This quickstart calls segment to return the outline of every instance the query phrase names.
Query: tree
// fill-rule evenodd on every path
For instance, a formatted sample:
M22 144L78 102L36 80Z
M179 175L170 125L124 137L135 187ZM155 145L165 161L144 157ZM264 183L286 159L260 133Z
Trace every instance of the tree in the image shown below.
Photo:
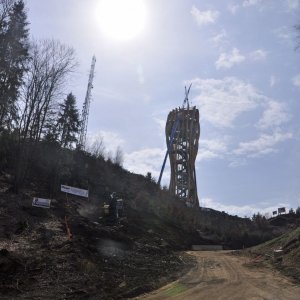
M17 159L15 182L15 191L18 192L21 184L27 176L27 172L36 148L37 144L50 128L55 125L53 115L58 107L57 100L62 97L63 90L70 74L74 69L76 65L73 49L64 45L57 41L51 40L45 40L40 42L32 42L30 55L31 57L26 74L22 90L20 102L21 112L19 126L19 149Z
M156 181L154 177L153 177L151 172L147 172L146 176L145 176L147 181L152 182L150 183L155 183L155 181Z
M69 93L63 103L59 105L60 109L59 116L57 123L58 138L61 146L66 147L72 148L72 144L77 142L77 134L79 131L80 124L79 117L79 113L76 107L76 100L73 94Z
M115 154L113 161L113 163L119 166L123 166L122 165L124 161L124 157L123 152L120 146L118 146L116 151Z
M20 134L23 139L28 139L36 142L40 140L42 135L53 121L52 117L54 112L57 107L57 99L62 96L63 89L69 75L74 69L76 65L73 49L64 45L57 41L51 40L46 40L39 42L33 42L31 49L31 58L23 89L21 106L23 107L20 124Z
M290 207L289 214L295 214L295 212L292 207L291 209Z
M259 227L257 228L264 229L268 227L268 222L265 216L264 216L258 212L257 214L253 214L252 219L252 221Z
M152 176L151 172L147 172L146 176L145 176L147 180L147 181L152 182Z
M88 152L90 152L94 157L99 158L104 158L105 156L105 146L103 138L101 135L97 135L95 139L92 143L88 143L88 148L87 146Z
M162 188L163 191L167 192L169 189L167 185L163 185Z
M0 129L6 128L10 129L14 123L16 123L18 115L17 104L17 100L19 93L19 89L22 83L24 73L26 70L26 63L29 57L28 28L27 16L25 10L24 2L21 0L16 2L7 0L1 0L0 3Z

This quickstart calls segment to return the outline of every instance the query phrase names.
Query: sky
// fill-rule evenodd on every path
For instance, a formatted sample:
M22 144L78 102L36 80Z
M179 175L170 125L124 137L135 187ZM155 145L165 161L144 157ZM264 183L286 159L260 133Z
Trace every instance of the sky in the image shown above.
M279 207L296 208L300 205L300 50L296 52L297 34L294 27L300 20L300 0L232 0L227 1L211 0L140 0L137 7L130 7L130 0L124 0L108 12L100 0L27 0L28 18L31 37L35 39L57 39L75 49L79 66L70 78L69 85L65 87L65 94L71 92L76 96L80 110L84 101L92 56L97 57L88 126L88 138L90 142L103 138L107 152L114 153L119 145L124 153L124 167L133 172L145 175L149 171L157 179L166 149L164 129L168 112L182 104L184 97L184 86L192 83L189 101L199 109L201 131L196 166L198 193L201 206L212 208L241 216L251 216L254 212L271 213ZM168 186L170 173L168 164L163 176L163 184ZM134 19L129 30L135 31L129 38L122 30ZM110 24L117 32L106 27L105 20L109 20Z

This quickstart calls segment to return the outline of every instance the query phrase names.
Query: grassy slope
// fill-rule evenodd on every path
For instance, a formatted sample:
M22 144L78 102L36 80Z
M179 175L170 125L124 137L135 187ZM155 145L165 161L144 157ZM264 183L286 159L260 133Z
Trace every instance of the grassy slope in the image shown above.
M271 263L277 267L281 271L285 274L291 276L300 283L300 227L298 226L297 228L293 229L286 233L276 238L251 248L247 251L253 255L258 255L260 256L269 263ZM273 251L279 249L283 250L282 262L276 262L273 258Z
M276 238L259 245L252 247L252 251L264 252L271 255L273 250L277 249L281 249L284 250L284 256L287 258L293 257L298 259L299 261L300 259L300 229L299 227L297 228L292 230Z

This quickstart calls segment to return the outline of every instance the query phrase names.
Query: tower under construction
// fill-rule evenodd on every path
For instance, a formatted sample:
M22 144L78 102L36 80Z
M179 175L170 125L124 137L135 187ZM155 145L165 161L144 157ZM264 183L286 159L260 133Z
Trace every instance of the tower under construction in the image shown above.
M171 170L170 185L169 189L171 194L175 195L184 200L187 206L192 206L199 205L199 202L197 192L197 188L195 166L195 162L198 150L198 143L200 134L199 113L195 106L190 108L188 104L187 108L176 108L169 113L166 125L166 141L168 145L171 140L172 129L177 119L179 119L179 123L175 132L173 140L170 146L169 154L170 166Z
M169 156L171 173L169 190L171 194L180 198L190 207L199 206L199 201L198 199L195 166L195 162L198 150L198 144L200 135L199 110L194 106L190 107L188 99L189 90L185 89L186 95L183 106L172 110L168 115L165 131L166 135L167 151L160 176L159 183L160 183L167 156Z

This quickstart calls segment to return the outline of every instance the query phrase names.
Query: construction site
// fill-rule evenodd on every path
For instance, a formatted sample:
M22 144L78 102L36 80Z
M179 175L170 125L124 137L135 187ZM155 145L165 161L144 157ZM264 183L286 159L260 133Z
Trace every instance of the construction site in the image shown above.
M93 57L86 96L83 108L83 120L80 133L80 141L76 150L58 151L57 145L39 145L34 166L35 173L18 194L12 193L14 181L9 169L1 172L0 181L1 226L0 235L0 299L126 299L138 297L149 299L196 299L199 295L207 300L220 289L224 289L227 300L235 293L237 285L246 298L259 295L268 295L267 299L276 293L282 293L281 299L296 299L300 288L288 283L290 279L299 284L299 244L299 215L278 215L272 222L256 223L249 219L233 216L210 209L202 209L198 199L195 166L200 134L199 111L195 106L190 106L188 96L190 87L186 89L183 105L170 111L166 121L166 152L158 183L149 178L129 172L118 165L104 159L95 157L84 151L95 61ZM287 235L276 247L280 247L280 264L275 261L278 274L274 277L267 269L273 262L272 248L252 248L247 252L235 252L227 251L253 246L293 229L293 235ZM61 176L60 183L51 199L44 198L53 187L49 182L51 163L74 160L77 164L63 163L63 170L69 173ZM169 157L171 172L169 190L163 190L160 185L166 162ZM269 289L260 289L261 281L268 286L275 280L276 285ZM259 273L251 271L258 263L263 266ZM261 253L270 253L270 259L262 257ZM252 282L251 290L247 284L248 279ZM259 280L252 279L259 274ZM258 291L253 294L252 287Z
M0 293L1 299L128 299L133 298L144 299L196 299L200 296L208 300L222 288L226 299L233 299L237 286L246 299L259 295L268 295L266 299L270 299L274 293L283 295L279 299L298 299L299 289L294 283L289 284L289 279L299 284L300 264L299 214L285 216L285 208L278 208L278 215L270 222L264 219L252 220L201 207L198 196L195 164L200 136L200 125L199 110L190 104L188 98L191 86L185 89L185 96L182 106L172 109L167 116L165 128L166 150L158 182L149 177L128 172L118 164L98 156L91 155L86 149L86 139L96 59L93 56L89 75L86 94L82 110L78 144L74 150L60 148L57 144L39 143L35 149L35 159L31 163L31 175L24 183L21 191L15 195L13 169L8 167L0 171ZM275 247L251 248L245 252L233 252L229 251L256 245L286 233L279 243L274 240ZM161 187L161 182L168 160L170 164L170 183L167 190ZM273 264L279 273L274 278L266 268ZM276 285L269 289L260 289L262 278L267 287L276 280ZM265 267L259 271L250 271L258 263ZM263 258L261 253L268 253L268 259ZM277 249L275 261L273 257L273 249ZM249 280L253 283L250 290L247 284ZM260 279L256 280L257 273Z
M0 299L127 299L137 297L166 285L158 294L150 295L150 299L162 299L183 296L193 300L199 292L206 300L221 287L228 297L235 292L236 285L250 297L253 290L274 295L274 291L282 293L282 299L297 299L299 279L299 215L283 215L275 217L274 221L266 223L263 228L251 220L235 217L213 210L208 211L189 207L180 199L176 200L167 192L163 191L153 182L140 175L131 174L117 166L110 165L103 161L80 155L76 159L80 164L88 164L87 174L94 174L89 177L90 187L89 194L74 189L70 186L62 186L48 209L46 202L36 202L32 200L45 194L47 189L47 181L41 168L39 177L33 179L30 184L18 195L11 193L12 180L8 173L1 174L0 181L1 226L0 237ZM237 256L229 251L206 251L220 248L216 245L222 245L222 249L240 249L251 246L294 229L293 234L264 247L251 250ZM113 204L109 214L104 211L106 203L112 204L114 200L110 201L111 196L108 191L118 191L112 198L124 200L124 206L120 214L115 214ZM282 249L282 263L273 262L273 249ZM269 289L260 288L263 282L266 287L275 282L281 283ZM278 271L270 276L270 265ZM248 279L257 290L249 288L247 284ZM253 278L260 274L255 282Z
M297 1L286 1L276 12L273 4L267 17L267 6L254 9L264 1L249 1L224 7L216 1L205 8L191 2L127 0L110 1L46 1L0 0L0 300L27 299L173 299L300 300L300 207L294 207L299 198L299 167L291 157L299 160L299 145L291 113L299 102L291 96L300 85L293 60L288 60L286 28L292 24L279 23L298 7ZM260 43L253 47L249 40L264 40L263 31L270 39L277 35L278 40L264 44L273 46L267 52ZM251 14L254 22L244 24L244 31L239 35L240 24L249 20ZM273 45L283 38L284 42L275 54ZM73 48L58 39L78 46L78 58ZM273 94L279 97L281 92L286 103L271 98ZM285 64L276 66L281 57ZM225 22L240 21L230 26ZM248 32L254 28L260 32ZM266 27L265 19L271 20Z

